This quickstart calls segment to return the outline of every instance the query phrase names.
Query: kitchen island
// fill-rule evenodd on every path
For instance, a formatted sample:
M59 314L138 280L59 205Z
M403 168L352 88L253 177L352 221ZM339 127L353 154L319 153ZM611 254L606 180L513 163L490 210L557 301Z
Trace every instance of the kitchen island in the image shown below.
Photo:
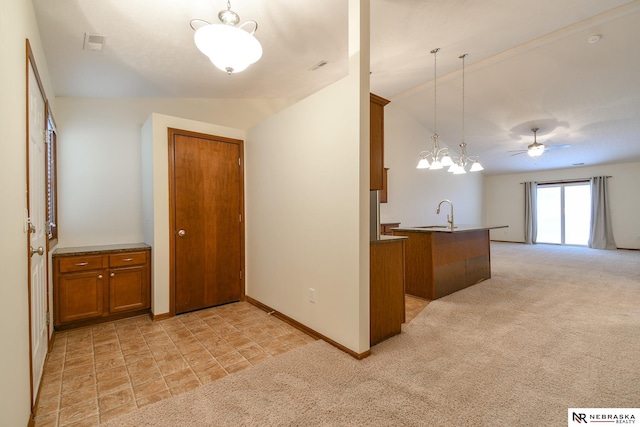
M405 242L405 293L429 300L437 299L485 280L491 278L489 229L504 228L508 226L485 226L459 225L452 229L448 226L401 227L393 229L393 236L404 236L409 239Z

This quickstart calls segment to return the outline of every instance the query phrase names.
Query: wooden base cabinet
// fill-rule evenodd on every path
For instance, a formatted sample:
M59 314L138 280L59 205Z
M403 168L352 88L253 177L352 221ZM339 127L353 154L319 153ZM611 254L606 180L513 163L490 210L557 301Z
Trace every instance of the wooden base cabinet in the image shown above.
M136 245L116 245L92 247L58 249L53 253L54 265L54 326L58 329L62 329L96 323L149 312L150 306L150 249L147 245L140 244Z
M370 345L372 346L388 338L401 332L401 326L405 321L404 278L404 238L388 238L370 242Z
M58 275L54 292L56 295L57 316L54 316L56 326L60 324L103 316L103 302L104 276L101 270L97 271L79 272L72 272Z

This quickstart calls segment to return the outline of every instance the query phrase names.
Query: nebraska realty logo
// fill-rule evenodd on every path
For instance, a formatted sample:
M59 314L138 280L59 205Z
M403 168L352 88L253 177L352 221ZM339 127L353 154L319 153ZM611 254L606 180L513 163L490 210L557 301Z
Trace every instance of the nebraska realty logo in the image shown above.
M568 426L575 426L593 423L598 423L595 425L610 424L636 424L636 420L640 417L640 408L568 408Z

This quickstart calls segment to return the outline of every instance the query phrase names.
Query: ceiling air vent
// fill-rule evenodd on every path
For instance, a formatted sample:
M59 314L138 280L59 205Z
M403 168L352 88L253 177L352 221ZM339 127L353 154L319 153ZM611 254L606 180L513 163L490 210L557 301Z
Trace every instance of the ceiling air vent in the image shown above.
M328 64L328 61L324 60L322 60L309 69L311 71L315 71L320 68Z
M96 34L85 33L83 50L102 51L107 37L108 36Z

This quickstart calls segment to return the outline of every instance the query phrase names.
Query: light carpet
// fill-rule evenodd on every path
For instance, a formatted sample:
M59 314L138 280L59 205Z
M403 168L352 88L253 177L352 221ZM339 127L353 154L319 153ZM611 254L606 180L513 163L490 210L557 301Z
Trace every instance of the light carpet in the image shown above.
M111 420L104 426L512 426L566 426L568 407L640 407L640 251L605 251L574 247L492 243L492 278L429 304L399 335L373 347L371 356L359 362L321 340L194 390Z

